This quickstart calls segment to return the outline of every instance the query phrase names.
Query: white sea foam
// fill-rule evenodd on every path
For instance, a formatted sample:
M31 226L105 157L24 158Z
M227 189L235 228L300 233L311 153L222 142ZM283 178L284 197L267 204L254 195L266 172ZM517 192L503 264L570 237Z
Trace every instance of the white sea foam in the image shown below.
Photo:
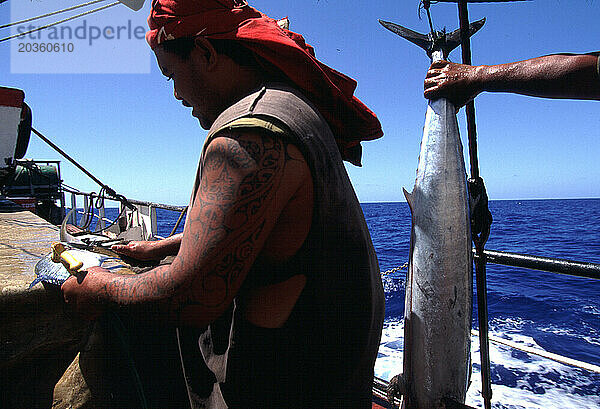
M600 315L600 309L598 306L594 305L587 305L582 308L582 310L585 312L594 315Z
M492 400L494 409L562 409L567 408L596 409L600 407L600 398L598 394L600 376L544 358L518 351L506 346L490 342L490 356L492 364L492 384L493 396ZM403 323L397 319L385 321L378 357L375 367L376 376L388 380L402 371L402 359ZM481 384L479 346L479 338L473 335L471 352L473 365L470 388L468 389L466 404L483 409L483 401L481 397ZM502 328L500 321L494 322L495 331L489 332L492 335L531 347L543 350L532 338L514 331L524 324L518 320L506 321L506 328Z
M567 336L573 338L577 338L582 339L589 343L593 345L600 346L600 340L597 332L593 327L587 326L588 334L581 334L572 329L565 328L561 328L553 325L549 325L549 326L537 328L541 331L551 333L556 335ZM584 327L586 326L584 322Z

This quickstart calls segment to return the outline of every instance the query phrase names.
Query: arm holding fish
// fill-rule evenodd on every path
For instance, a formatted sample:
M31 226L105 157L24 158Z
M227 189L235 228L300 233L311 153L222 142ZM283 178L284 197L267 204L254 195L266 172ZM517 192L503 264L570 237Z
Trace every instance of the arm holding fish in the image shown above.
M473 66L443 61L434 62L428 70L424 84L424 96L429 99L445 97L451 100L458 107L463 106L483 91L496 92L508 92L538 97L553 98L589 99L600 100L600 85L599 62L597 54L554 54L506 64Z
M180 233L164 239L156 241L132 241L124 245L114 245L110 248L117 253L139 260L159 260L165 257L178 254L183 234Z
M215 137L206 150L202 178L185 227L179 252L171 265L160 266L146 273L130 276L114 275L101 268L91 268L83 279L70 278L62 285L65 301L74 303L77 310L91 318L108 305L124 306L144 319L163 319L170 322L202 327L217 319L228 307L239 290L247 273L262 249L280 214L310 173L297 148L273 137L252 133Z

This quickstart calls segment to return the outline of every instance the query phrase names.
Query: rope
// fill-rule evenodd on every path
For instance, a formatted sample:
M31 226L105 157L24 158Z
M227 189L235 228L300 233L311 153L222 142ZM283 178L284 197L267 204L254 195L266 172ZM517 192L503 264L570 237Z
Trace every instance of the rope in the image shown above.
M483 179L479 177L468 179L467 184L469 194L471 227L472 239L475 245L478 254L483 252L484 245L489 237L493 218L488 206L488 198Z
M126 210L126 207L123 207L121 211L117 217L113 220L103 229L96 230L94 233L99 233L109 229L111 227L115 224L117 223L117 222L122 216Z
M487 204L487 196L484 184L479 174L479 167L477 149L477 137L474 102L470 101L466 105L465 109L467 124L471 179L468 182L469 195L470 199L472 239L475 245L478 257L475 261L475 268L477 295L478 316L480 331L480 350L481 362L482 394L485 409L491 409L492 392L491 383L491 368L489 351L486 264L486 259L484 253L484 246L489 236L492 220ZM460 24L461 40L462 63L471 65L471 53L469 29L468 0L458 0L458 11Z
M430 0L422 0L419 4L418 12L419 16L419 19L421 19L421 9L425 9L426 11L427 16L430 29L430 33L433 39L435 40L437 36L436 32L434 28L430 11L430 4L433 2ZM432 3L437 3L437 0Z
M402 270L407 268L409 264L409 262L405 262L403 265L387 270L386 271L381 273L382 278L383 277L393 274L397 273Z
M48 24L26 32L17 34L7 37L0 39L0 43L6 41L19 37L23 36L60 24L83 16L103 10L121 3L117 0L116 2L82 13L76 15L53 23Z
M91 192L93 193L90 193L90 203L86 210L84 214L85 218L82 216L81 222L82 224L77 226L80 228L84 230L88 230L88 229L91 224L93 217L94 213L93 210L94 206L94 202L93 198L95 194L95 192Z
M98 229L92 232L93 233L95 234L100 233L107 230L115 224L116 224L119 219L121 218L124 213L126 209L127 208L123 208L116 218L112 220L107 218L101 218L98 214L94 213L91 216L100 220L101 219L109 223L103 228L105 229ZM85 215L85 213L77 211L79 212L76 213L80 214ZM80 228L82 227L80 226L76 226Z
M75 6L52 12L38 16L10 23L4 25L0 25L0 29L5 28L24 23L40 19L61 13L83 7L93 4L105 1L106 0L95 0L87 3L82 4Z
M170 237L174 235L182 220L184 216L188 209L188 206L186 206L181 212L177 221L174 227L168 237Z
M90 197L91 205L86 213L83 213L82 220L86 220L84 229L88 228L93 218L101 219L100 215L92 211L90 216L90 208L94 208L99 209L104 206L105 199L113 199L104 194L106 189L103 187L97 196L94 191L87 193L63 183L62 184L63 190L68 193L77 194ZM107 230L115 224L121 218L127 207L123 207L117 217L113 220L104 218L103 220L110 222L102 229L97 229L91 233L97 234ZM96 196L96 200L94 204L94 196ZM91 218L88 223L87 218ZM77 226L81 228L83 226Z
M493 342L508 346L515 349L538 356L571 366L586 370L591 372L600 373L600 366L577 360L539 349L519 344L515 342L494 336L489 335L489 339ZM472 335L478 335L478 331L472 329L471 331Z
M105 190L108 195L114 197L124 205L128 207L132 210L135 210L135 207L129 202L125 196L118 194L111 188L103 183L82 166L65 152L52 142L46 137L34 128L32 126L31 131L51 147L68 160L79 169ZM118 4L118 2L112 4Z
M117 313L111 310L106 316L114 330L123 352L127 355L127 362L134 379L133 383L142 409L146 409L148 407L142 383L133 358L130 348L130 344L127 335L127 331L122 321Z

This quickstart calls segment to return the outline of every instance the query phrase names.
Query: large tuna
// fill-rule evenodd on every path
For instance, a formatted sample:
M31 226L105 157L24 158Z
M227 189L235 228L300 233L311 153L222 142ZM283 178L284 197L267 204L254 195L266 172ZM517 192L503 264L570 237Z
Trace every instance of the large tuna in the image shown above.
M472 304L472 262L470 222L465 167L455 108L447 99L429 101L415 185L412 193L405 193L412 215L410 260L406 283L403 384L405 394L402 407L424 409L443 407L442 402L445 398L464 403L470 372L470 339ZM380 22L387 28L427 50L433 61L443 58L459 44L459 31L448 34L441 33L425 36L391 23ZM483 25L482 20L471 25L471 35Z

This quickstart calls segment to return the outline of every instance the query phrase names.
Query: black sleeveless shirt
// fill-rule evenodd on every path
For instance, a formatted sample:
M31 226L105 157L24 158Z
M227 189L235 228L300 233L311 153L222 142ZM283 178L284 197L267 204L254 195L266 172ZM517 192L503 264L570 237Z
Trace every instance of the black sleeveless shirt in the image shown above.
M222 113L212 126L204 146L223 130L235 128L260 128L286 139L300 149L310 169L314 188L313 220L308 236L298 253L282 266L267 266L256 263L250 271L242 289L229 310L208 328L199 338L199 345L206 365L215 376L211 396L196 402L203 407L261 408L370 408L373 368L379 345L384 313L384 297L377 260L362 211L345 169L331 130L324 119L308 100L297 91L284 85L270 85L246 97ZM307 283L290 316L282 328L270 329L256 327L243 318L243 289L284 280L298 274L307 276ZM199 185L202 166L201 158L194 193Z

